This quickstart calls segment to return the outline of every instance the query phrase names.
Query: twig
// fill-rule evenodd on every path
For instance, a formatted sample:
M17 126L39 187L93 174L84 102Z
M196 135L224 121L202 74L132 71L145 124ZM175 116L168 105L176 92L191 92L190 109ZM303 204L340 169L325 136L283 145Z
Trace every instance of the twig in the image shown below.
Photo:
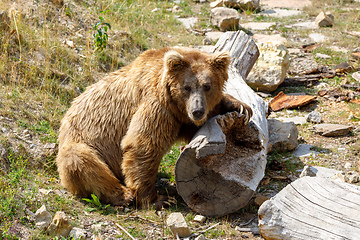
M197 232L200 234L204 233L219 225L220 223L221 222L217 223L212 226L211 226L204 230Z
M117 227L119 228L129 236L132 240L136 240L127 230L120 225L118 223L114 222Z

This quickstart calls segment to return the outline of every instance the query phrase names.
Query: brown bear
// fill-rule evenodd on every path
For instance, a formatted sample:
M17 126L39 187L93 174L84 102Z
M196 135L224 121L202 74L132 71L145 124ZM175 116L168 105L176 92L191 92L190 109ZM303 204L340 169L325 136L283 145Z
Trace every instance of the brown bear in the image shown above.
M163 156L177 140L189 141L196 131L209 117L235 110L246 115L247 123L253 112L249 106L222 92L224 84L228 79L227 71L230 60L229 53L206 54L193 49L177 48L165 48L158 50L149 50L140 55L133 63L109 75L103 79L87 88L81 95L76 98L62 120L59 137L59 152L56 160L59 174L62 184L73 194L80 197L87 197L93 193L99 197L102 202L117 205L129 204L134 198L139 205L147 205L156 201L155 183L159 165Z

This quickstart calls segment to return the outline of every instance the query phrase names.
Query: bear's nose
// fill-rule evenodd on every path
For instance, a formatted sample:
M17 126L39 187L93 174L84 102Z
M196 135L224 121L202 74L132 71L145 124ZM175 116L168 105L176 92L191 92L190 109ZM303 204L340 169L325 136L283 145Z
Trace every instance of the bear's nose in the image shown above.
M192 113L192 115L195 117L193 118L200 119L204 116L205 111L203 110L205 109L196 109L198 110L194 110Z

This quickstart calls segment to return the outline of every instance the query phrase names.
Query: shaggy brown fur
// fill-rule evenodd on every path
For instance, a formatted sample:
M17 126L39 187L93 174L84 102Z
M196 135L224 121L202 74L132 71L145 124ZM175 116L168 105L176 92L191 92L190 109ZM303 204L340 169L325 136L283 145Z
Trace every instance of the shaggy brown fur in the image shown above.
M221 53L210 55L193 50L176 48L166 48L166 49L146 51L131 64L111 74L92 86L73 101L72 105L62 120L59 138L59 152L57 158L57 165L62 184L73 194L82 197L87 197L92 193L96 194L104 203L110 203L114 205L122 205L130 202L135 198L137 203L141 205L156 201L155 183L159 165L163 155L168 151L176 140L182 140L189 141L197 129L210 117L233 110L242 111L243 107L247 110L248 118L252 114L251 109L246 105L229 96L222 93L223 86L227 78L227 70L230 60L228 53Z

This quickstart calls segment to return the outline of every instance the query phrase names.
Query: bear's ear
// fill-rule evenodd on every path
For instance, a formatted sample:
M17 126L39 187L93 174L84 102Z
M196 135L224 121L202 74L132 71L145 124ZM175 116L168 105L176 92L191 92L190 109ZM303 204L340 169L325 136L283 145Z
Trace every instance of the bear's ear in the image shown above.
M227 51L225 52L219 52L212 55L209 60L209 64L213 67L219 69L226 70L228 67L230 63L231 57L229 52Z
M174 50L169 50L171 51L166 52L164 58L164 62L166 69L166 70L170 71L182 69L187 66L189 65L189 63L181 54Z

